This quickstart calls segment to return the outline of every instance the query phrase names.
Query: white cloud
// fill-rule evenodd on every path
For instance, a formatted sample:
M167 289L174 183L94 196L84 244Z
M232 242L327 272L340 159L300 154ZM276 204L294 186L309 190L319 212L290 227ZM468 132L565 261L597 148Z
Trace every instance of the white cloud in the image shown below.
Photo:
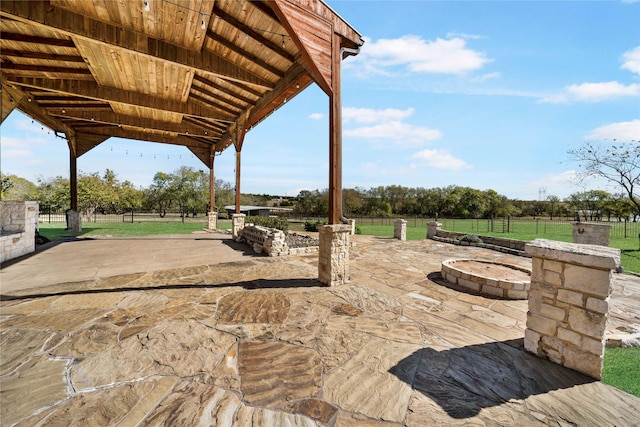
M362 70L370 73L383 74L390 74L395 67L405 67L409 72L418 73L460 74L482 68L486 63L491 61L484 53L468 48L464 39L459 37L447 39L425 40L419 36L413 35L406 35L395 39L380 39L376 41L366 37L360 54L352 61L363 65Z
M313 113L309 115L308 118L314 120L320 120L324 118L324 114L320 113Z
M4 159L16 158L29 158L33 157L33 153L29 150L25 149L18 149L20 148L12 149L14 148L6 150L3 149L1 152Z
M599 102L621 97L630 96L640 96L640 84L633 84L625 85L616 81L595 83L584 83L577 85L572 85L568 86L561 92L541 99L541 102L556 103L581 102Z
M344 107L342 112L343 116L343 121L346 122L353 120L359 123L368 123L383 122L393 120L401 120L412 115L414 112L414 108L409 108L405 110L402 110L390 108L382 110L377 110L365 108Z
M436 149L431 150L427 149L416 153L411 156L412 159L417 160L417 163L412 164L412 168L423 167L428 167L440 169L456 171L464 169L470 169L473 167L463 160L455 157L444 150Z
M593 130L587 137L588 139L603 140L611 140L615 139L621 141L640 141L640 119L632 120L633 121L613 123L601 126Z
M470 34L462 32L447 32L446 37L450 39L454 38L473 39L481 39L486 38L483 36L474 34Z
M626 69L634 73L640 73L640 45L634 49L630 50L626 52L622 55L624 62L621 68Z
M472 81L481 83L486 81L489 80L496 79L501 77L501 73L497 72L493 72L491 73L487 73L472 79Z
M398 121L388 121L379 124L353 129L345 130L344 134L351 137L373 139L379 140L381 139L385 140L384 147L389 149L389 145L404 148L421 146L433 141L441 138L442 134L440 131L419 126L416 126Z

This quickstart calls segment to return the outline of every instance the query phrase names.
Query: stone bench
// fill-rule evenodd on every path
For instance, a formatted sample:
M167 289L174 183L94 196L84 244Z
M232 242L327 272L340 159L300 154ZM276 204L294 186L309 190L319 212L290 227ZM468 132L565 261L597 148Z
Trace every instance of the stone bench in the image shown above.
M256 253L261 253L263 252L270 256L277 256L288 255L289 249L285 239L285 234L282 230L250 224L244 226L239 232L240 238L245 240L250 245L251 245Z

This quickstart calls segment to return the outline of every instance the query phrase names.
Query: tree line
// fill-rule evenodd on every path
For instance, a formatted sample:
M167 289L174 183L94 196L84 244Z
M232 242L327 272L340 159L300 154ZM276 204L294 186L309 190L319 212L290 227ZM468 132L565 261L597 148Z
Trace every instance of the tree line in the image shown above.
M92 218L96 214L121 214L132 210L136 211L157 213L161 218L169 212L178 213L183 216L196 216L210 211L209 176L205 171L183 166L172 173L157 172L149 188L139 188L129 181L121 181L115 172L109 169L102 174L97 172L89 173L79 172L77 181L78 207L85 218ZM15 175L1 175L0 180L1 200L37 200L43 208L56 212L64 211L70 207L70 186L69 179L59 176L45 179L41 178L35 183ZM235 204L235 194L234 187L226 181L218 179L215 182L215 202L217 211L224 211L224 206ZM271 196L265 195L243 195L240 202L244 204L261 204Z
M433 188L413 188L395 185L365 189L361 188L345 189L342 194L343 212L347 217L389 217L468 218L523 217L541 217L574 219L579 215L581 220L621 220L635 218L640 213L625 195L614 195L602 190L593 190L574 193L564 199L551 195L544 200L534 201L526 201L510 199L492 190L484 191L468 187L452 186ZM322 217L328 215L328 190L300 191L294 210L297 215Z
M342 190L343 212L347 217L394 217L455 218L540 217L574 219L579 215L581 220L616 220L635 219L640 213L634 204L625 195L614 195L602 190L577 192L564 199L552 195L543 200L526 201L510 199L492 190L481 190L453 185L445 187L430 188L389 185L366 189L357 187ZM209 212L209 175L203 171L184 166L171 173L157 172L149 188L137 188L129 181L121 181L113 171L107 168L103 175L96 173L78 173L78 205L85 218L91 218L96 214L119 214L132 211L153 212L162 217L169 212L176 212L183 216L194 216ZM14 175L0 176L2 200L37 200L43 208L61 212L69 207L69 180L60 176L47 179L39 179L36 184ZM295 197L285 198L269 195L242 194L241 204L264 205L267 201L277 198L281 207L292 207L294 215L312 217L326 217L328 213L328 190L303 190ZM235 191L231 183L218 179L214 181L216 210L223 212L225 206L235 204Z

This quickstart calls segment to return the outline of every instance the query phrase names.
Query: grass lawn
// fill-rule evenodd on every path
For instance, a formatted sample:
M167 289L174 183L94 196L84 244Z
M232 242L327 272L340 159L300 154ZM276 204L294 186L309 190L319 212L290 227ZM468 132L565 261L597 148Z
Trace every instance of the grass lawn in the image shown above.
M537 224L533 221L526 223L521 221L510 225L510 233L488 231L487 221L467 220L441 220L443 230L499 237L528 241L541 238L568 242L572 242L572 226L568 224L549 224L543 223ZM627 238L611 237L610 246L621 250L621 263L626 271L640 273L640 254L638 238ZM358 224L362 234L386 237L393 237L393 225L371 224ZM426 227L413 227L408 221L406 231L408 240L418 240L426 238ZM448 221L449 228L444 227Z
M121 223L116 222L110 223L85 223L82 227L82 231L78 233L65 230L66 223L43 223L39 224L39 233L51 240L59 240L67 237L109 235L114 237L135 236L160 235L173 234L189 234L196 231L200 231L206 227L206 223L202 221L188 221L184 223L175 221L169 222L163 222L155 221L151 222ZM231 229L231 222L227 220L218 220L218 228L225 229Z
M640 348L637 347L633 348L607 348L605 352L602 379L603 382L634 395L640 398Z

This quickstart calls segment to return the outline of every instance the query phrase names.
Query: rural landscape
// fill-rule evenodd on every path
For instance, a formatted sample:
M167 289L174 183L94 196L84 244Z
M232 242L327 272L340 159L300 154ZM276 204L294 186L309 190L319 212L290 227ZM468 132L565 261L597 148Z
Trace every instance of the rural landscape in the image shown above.
M640 426L640 0L575 1L91 0L1 0L0 17L0 426L223 426L227 427Z

